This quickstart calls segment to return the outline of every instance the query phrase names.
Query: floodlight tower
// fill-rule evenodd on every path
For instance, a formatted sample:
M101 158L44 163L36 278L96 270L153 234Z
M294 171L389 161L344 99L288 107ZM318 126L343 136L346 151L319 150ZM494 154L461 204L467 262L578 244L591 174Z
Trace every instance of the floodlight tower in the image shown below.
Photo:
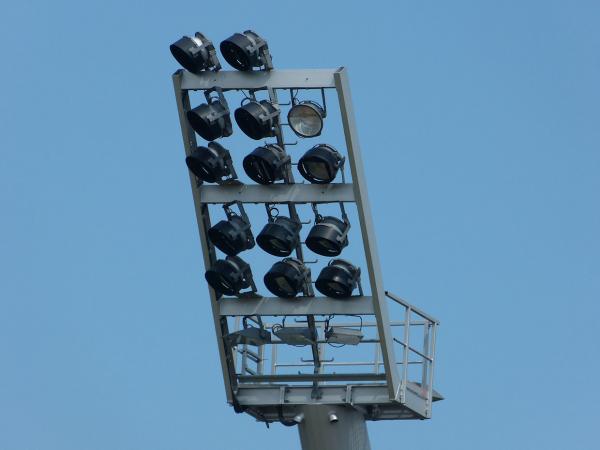
M365 420L430 419L434 401L443 399L433 388L437 319L384 289L346 69L274 70L267 42L252 30L234 34L220 44L223 58L236 70L223 72L212 42L201 33L180 39L171 46L171 53L186 70L175 71L173 82L199 230L227 402L239 413L245 412L262 422L298 426L303 450L370 450ZM326 91L336 91L346 146L341 152L329 144L315 144L299 158L287 152L284 129L286 125L301 139L320 136L327 114ZM240 183L234 165L240 164L239 153L227 150L222 139L240 131L253 140L273 139L257 147L243 159L243 168L253 183ZM361 268L342 258L351 224L345 207L353 205L359 223L366 266ZM281 257L264 276L265 286L275 297L259 294L247 255L257 250L255 243L265 252ZM268 222L255 239L245 204L265 204ZM373 361L336 361L335 351L342 345L355 346L352 353L364 359L361 349L370 345L374 350ZM316 254L331 258L314 282L304 254L304 246ZM233 114L239 130L234 130L226 94L233 91L244 92L245 100ZM310 204L314 214L314 224L303 240L303 224L297 208ZM283 351L296 351L300 345L310 350L310 359L300 358L290 362L280 361ZM222 204L227 218L211 227L211 210ZM322 216L317 209L328 204L339 205L339 216ZM286 124L280 120L285 104L279 103L278 93L290 92ZM190 91L202 91L207 102L193 107L190 101ZM300 95L321 94L321 101L299 100ZM309 184L294 181L294 165ZM366 271L370 293L363 292L361 277ZM351 182L344 175L344 167L350 167ZM288 216L279 215L279 208L287 206ZM198 145L197 134L210 143ZM392 309L401 315L392 320ZM325 358L325 349L335 354ZM226 255L217 257L217 249Z

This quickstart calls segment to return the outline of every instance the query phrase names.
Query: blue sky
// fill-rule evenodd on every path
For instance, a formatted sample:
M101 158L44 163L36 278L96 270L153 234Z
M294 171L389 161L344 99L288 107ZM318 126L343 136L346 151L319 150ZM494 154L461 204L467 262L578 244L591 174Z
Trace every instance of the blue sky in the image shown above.
M201 30L216 42L250 27L267 37L277 68L348 67L386 286L441 319L436 386L448 399L437 404L431 421L370 423L369 428L373 449L595 449L600 355L597 335L599 307L600 77L600 4L591 1L319 2L235 2L72 2L6 1L0 20L2 100L0 104L0 202L3 211L0 232L0 450L145 450L300 448L296 432L281 426L265 427L226 406L218 364L197 233L170 76L177 67L167 48L179 36Z

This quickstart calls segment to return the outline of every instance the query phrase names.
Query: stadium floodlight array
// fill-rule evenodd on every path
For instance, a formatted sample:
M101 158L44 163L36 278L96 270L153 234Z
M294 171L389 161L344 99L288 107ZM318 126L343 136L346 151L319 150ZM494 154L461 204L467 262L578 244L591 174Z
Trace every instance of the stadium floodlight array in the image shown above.
M234 113L237 125L244 134L255 140L276 136L279 143L267 143L256 148L243 158L243 168L249 178L258 184L268 186L280 181L291 184L291 157L286 152L279 121L280 108L275 100L257 100L251 90L246 100ZM230 136L233 132L228 103L221 87L204 90L207 102L185 112L190 127L203 138L210 141L206 146L197 146L186 158L187 166L200 182L223 183L237 178L231 153L214 140ZM278 297L291 298L301 293L305 296L312 296L310 273L299 251L298 258L289 257L300 246L300 233L302 225L295 211L291 206L291 217L271 217L257 238L259 246L269 254L287 257L273 265L263 278L268 290ZM233 213L229 204L224 205L227 217L207 230L209 241L229 258L216 261L206 272L206 278L210 286L221 295L239 295L242 290L250 287L254 290L250 266L240 258L231 258L255 246L250 223L241 203L237 203L242 214ZM250 71L254 68L272 69L271 58L266 41L253 31L235 34L221 43L220 48L226 61L239 71ZM346 158L330 144L323 143L312 146L297 162L299 174L313 184L333 183ZM322 217L316 213L315 224L310 231L305 244L309 249L322 256L338 256L348 244L347 234L351 224L344 212L344 221L332 216ZM170 50L177 61L189 71L196 74L209 70L218 71L220 67L212 42L201 33L196 33L194 37L184 37L171 45ZM320 292L335 298L350 297L359 283L360 270L344 260L335 260L322 270L316 285ZM326 109L312 100L298 101L294 96L288 115L288 124L295 134L302 137L314 137L321 134ZM321 89L324 105L325 96Z
M202 33L182 37L169 47L174 59L186 70L178 70L173 77L176 98L199 229L227 399L237 412L246 412L261 421L299 426L303 450L322 448L368 450L365 420L430 418L432 401L442 398L432 388L437 320L390 293L384 291L352 107L346 69L299 70L281 71L274 69L267 40L252 30L247 30L224 39L218 47L223 58L235 71L224 71L212 41ZM378 353L371 373L340 372L324 373L323 346L363 345L374 342ZM327 112L325 90L337 92L346 147L314 142L298 154L287 149L284 127L303 140L323 135ZM281 346L309 346L313 356L298 366L312 365L312 373L277 374L276 347ZM353 238L353 245L362 244L366 264L364 270L341 256L349 245L350 222L344 204L355 203L362 240ZM262 277L265 287L274 297L263 296L256 287L251 266L256 250L279 258ZM255 238L244 204L264 204L268 218ZM390 300L405 309L402 339L394 337L387 307ZM249 153L236 151L222 141L235 134L262 143ZM410 340L411 318L415 313L424 329L423 347L417 351ZM303 257L306 250L327 259L313 282L310 262ZM409 354L420 359L422 378L417 384L408 379ZM305 230L296 205L312 205L315 221ZM245 99L233 112L233 123L227 97L231 91L241 92ZM363 316L373 316L376 339L364 337ZM320 204L338 204L341 213L323 216L317 211ZM211 205L222 205L226 218L211 224ZM264 347L273 346L271 373L265 371ZM340 316L360 318L360 326L336 321L335 327L329 321ZM194 105L190 103L190 91L203 91L206 102ZM234 165L241 164L250 182L239 181ZM289 91L291 102L282 103L277 99L280 91ZM263 324L262 317L281 317L281 324ZM361 274L368 274L368 294L363 293ZM397 362L394 344L401 344L402 360ZM311 100L311 91L321 92L321 102ZM294 181L294 167L307 183ZM286 317L295 317L298 323L285 325ZM352 182L346 182L345 169L349 169ZM209 142L198 145L197 136ZM248 365L248 360L257 364L253 370ZM232 331L231 318L238 318ZM288 212L278 214L283 206Z

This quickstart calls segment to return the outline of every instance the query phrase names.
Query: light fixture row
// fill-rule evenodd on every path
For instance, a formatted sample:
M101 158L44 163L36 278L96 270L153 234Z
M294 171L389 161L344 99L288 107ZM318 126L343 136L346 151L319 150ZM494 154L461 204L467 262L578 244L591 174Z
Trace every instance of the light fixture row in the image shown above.
M309 296L310 270L301 260L294 258L285 258L280 261L276 262L264 276L264 282L267 289L277 297L286 298L293 298L301 293L305 296ZM210 286L221 295L240 295L242 290L250 288L255 293L255 288L250 265L238 256L227 256L226 258L217 260L210 269L206 271L205 277ZM332 259L321 271L315 283L317 290L326 296L339 299L348 298L359 285L360 279L360 269L344 259Z
M265 327L262 320L257 320L258 327L248 325L248 317L244 317L242 322L244 327L240 330L229 334L224 337L225 341L228 346L247 345L259 346L272 343L272 338L271 334ZM285 326L285 316L280 324L276 324L272 325L271 330L272 334L285 344L296 346L314 345L319 339L318 332L315 328L294 326ZM358 345L362 340L364 336L362 329L362 318L359 317L361 321L360 328L354 328L335 326L330 325L330 321L333 316L330 316L325 322L323 336L326 342L330 344L347 345Z
M233 347L240 345L248 345L259 346L272 343L271 334L265 327L261 319L258 320L258 327L248 325L248 318L244 316L242 329L229 334L224 337L225 342L228 346ZM307 327L289 326L285 326L285 316L280 324L276 324L271 327L271 331L282 342L289 345L300 346L315 344L319 338L317 330ZM329 319L327 319L323 335L327 344L350 345L358 345L364 337L362 330L362 321L359 329L353 328L334 326L329 325Z
M206 92L206 102L186 112L186 116L190 125L199 136L208 141L230 136L233 132L229 107L224 95L218 88ZM241 106L234 111L234 117L237 124L244 134L255 140L276 136L277 122L281 113L279 105L268 100L258 100L249 97ZM287 123L296 135L303 138L309 138L319 136L323 128L323 120L326 116L326 110L313 100L299 101L294 97L293 104L288 113ZM217 96L210 96L213 92L217 92Z
M300 232L303 224L297 219L279 215L273 216L269 211L269 220L255 240L251 230L251 224L242 206L240 204L240 214L233 212L228 205L223 205L227 218L218 222L207 231L208 237L213 245L228 256L235 256L242 252L253 248L257 242L260 248L269 254L280 257L287 257L297 248L300 242ZM316 212L315 221L305 241L306 246L313 252L326 257L334 257L340 255L342 251L348 244L348 233L350 229L350 223L344 212L342 219L332 216L322 216Z
M186 164L191 172L199 179L204 182L215 183L221 183L228 179L236 179L237 175L234 169L230 152L217 142L209 142L207 147L201 146L196 147L186 158ZM291 158L282 147L276 144L266 144L256 148L243 159L243 168L247 175L254 181L263 185L269 185L286 178L286 171L291 163ZM346 159L335 148L328 144L317 144L309 149L299 160L297 165L299 173L308 181L315 184L323 184L332 183Z
M273 69L272 61L267 42L253 30L247 30L242 33L235 33L220 43L220 51L227 62L236 69L242 71L251 71L255 69L269 70ZM208 70L217 71L222 69L213 42L200 32L196 32L193 36L184 36L169 46L173 56L184 68L193 73L198 74Z

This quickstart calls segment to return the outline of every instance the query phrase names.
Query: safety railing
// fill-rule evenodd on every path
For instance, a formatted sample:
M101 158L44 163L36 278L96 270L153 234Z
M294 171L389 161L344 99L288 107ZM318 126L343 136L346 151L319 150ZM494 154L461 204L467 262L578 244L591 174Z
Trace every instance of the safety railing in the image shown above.
M269 344L251 348L247 345L241 345L235 350L239 356L236 362L237 381L240 385L262 383L270 384L313 382L323 386L342 381L356 381L381 384L385 379L384 362L377 330L377 323L373 321L365 321L336 322L336 326L358 328L375 331L373 336L362 339L359 345L373 344L374 349L373 358L362 358L356 361L337 360L336 348L330 349L323 335L325 320L315 320L318 333L319 360L317 365L314 360L299 357L295 360L281 360L279 349L285 342L273 338ZM396 363L400 376L401 382L396 400L403 404L407 398L407 389L426 402L428 410L433 400L433 382L435 362L435 345L438 320L394 294L386 292L386 296L394 303L400 306L404 309L402 319L390 321L393 340L399 347L400 351ZM301 320L285 326L302 327L306 325ZM282 373L285 369L298 369L298 374ZM237 317L235 328L240 329L241 319ZM274 324L264 323L265 329L271 329ZM356 371L335 372L341 369L348 370L356 367ZM408 370L412 366L420 366L420 370ZM312 369L311 373L301 373L301 370ZM271 345L270 352L264 348Z

